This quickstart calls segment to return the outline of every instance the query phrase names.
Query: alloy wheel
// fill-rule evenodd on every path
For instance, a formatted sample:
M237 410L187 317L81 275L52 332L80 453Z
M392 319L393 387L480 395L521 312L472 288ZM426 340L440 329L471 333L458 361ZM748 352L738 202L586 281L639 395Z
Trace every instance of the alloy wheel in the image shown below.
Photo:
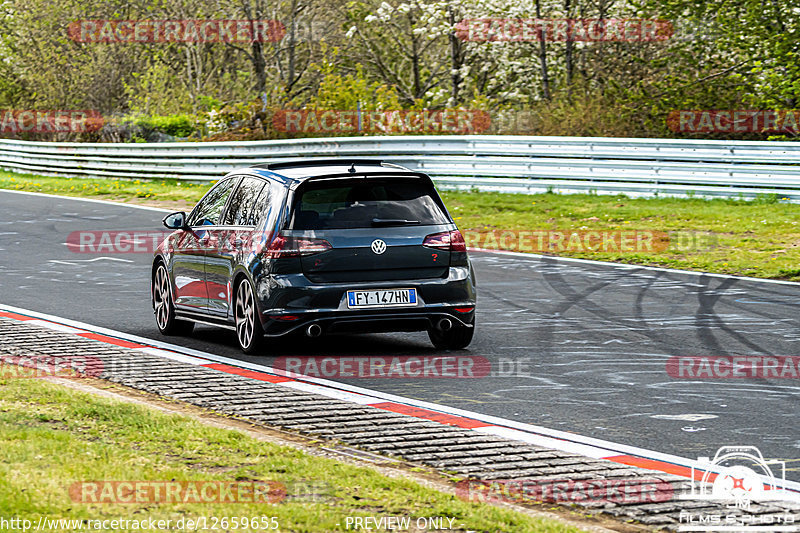
M235 317L236 321L236 331L241 347L245 349L251 346L253 339L255 324L255 308L253 294L250 285L247 281L243 281L239 285L237 292Z
M165 267L162 265L157 268L154 286L154 304L157 323L158 327L162 330L167 329L169 321L170 301L170 296L168 284L168 279Z

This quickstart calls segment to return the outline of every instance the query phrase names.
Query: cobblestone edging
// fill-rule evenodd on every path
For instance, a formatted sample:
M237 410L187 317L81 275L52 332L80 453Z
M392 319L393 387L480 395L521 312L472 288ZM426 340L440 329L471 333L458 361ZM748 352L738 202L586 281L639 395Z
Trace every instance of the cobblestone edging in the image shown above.
M658 480L671 485L675 495L682 491L687 480L678 476L545 448L502 438L353 402L339 400L281 385L279 378L273 383L229 373L207 366L176 361L134 349L42 327L33 323L0 317L0 358L12 360L17 357L50 358L57 362L77 356L102 362L97 378L274 427L297 432L319 438L335 440L372 452L422 464L460 476L480 480L616 480L627 479ZM584 507L587 512L602 512L624 521L635 521L658 529L677 530L681 511L726 515L731 511L718 503L673 499L657 503L592 501L574 504ZM792 501L778 504L753 503L749 513L753 515L776 516L791 513L800 524L800 505Z

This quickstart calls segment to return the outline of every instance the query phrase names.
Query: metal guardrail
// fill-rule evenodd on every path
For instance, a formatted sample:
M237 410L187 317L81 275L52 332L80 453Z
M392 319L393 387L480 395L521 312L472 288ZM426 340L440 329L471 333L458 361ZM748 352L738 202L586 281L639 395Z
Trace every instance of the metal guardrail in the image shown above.
M241 142L131 144L32 142L0 139L0 169L45 175L141 179L174 178L193 181L216 180L230 170L265 162L277 162L299 158L373 157L429 173L441 188L473 189L509 192L575 192L624 193L632 196L679 195L753 197L760 194L774 194L800 202L800 143L779 142L506 136L388 136L384 137L354 137Z

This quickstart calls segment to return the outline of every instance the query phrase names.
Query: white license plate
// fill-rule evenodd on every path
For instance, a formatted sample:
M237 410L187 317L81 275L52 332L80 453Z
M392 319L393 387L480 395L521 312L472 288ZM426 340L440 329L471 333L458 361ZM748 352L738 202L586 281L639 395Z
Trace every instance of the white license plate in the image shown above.
M356 290L347 292L347 296L348 308L371 308L384 307L407 306L415 306L417 303L417 298L416 289L390 289L386 290Z

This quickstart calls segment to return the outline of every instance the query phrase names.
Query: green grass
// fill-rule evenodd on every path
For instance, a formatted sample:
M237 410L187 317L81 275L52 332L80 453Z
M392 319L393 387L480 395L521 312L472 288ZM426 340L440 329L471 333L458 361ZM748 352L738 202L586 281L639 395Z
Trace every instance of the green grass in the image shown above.
M483 232L505 230L529 231L534 230L650 230L668 233L673 237L687 237L701 231L698 247L670 246L665 251L648 253L566 252L559 254L574 257L759 277L800 280L800 205L792 204L775 197L764 197L749 201L740 199L662 198L643 198L633 199L622 196L590 195L586 194L566 195L550 194L528 195L448 192L443 195L450 211L462 231Z
M93 198L120 201L146 202L151 201L196 203L210 186L210 183L183 183L176 180L128 180L48 177L35 175L0 172L0 189L4 189Z
M557 522L483 504L471 502L426 487L408 478L392 479L367 468L355 466L255 439L238 431L208 426L182 415L168 414L140 405L102 398L37 379L0 380L0 517L37 520L42 515L50 519L104 520L109 519L179 519L183 517L276 517L282 531L324 532L345 530L347 516L454 517L461 528L484 532L571 532L580 531ZM285 484L289 497L280 503L168 504L138 503L129 504L75 503L67 491L74 482L103 480L156 481L271 481ZM315 483L317 487L310 493L299 489Z
M554 194L532 195L444 191L442 195L459 227L473 234L504 231L578 230L589 231L647 230L671 233L672 242L700 231L700 247L671 246L663 251L632 253L562 251L556 254L572 257L777 279L800 280L800 205L792 204L774 196L765 196L755 200L686 198L640 198L587 194L564 195ZM144 181L54 178L0 172L0 188L99 198L127 202L147 203L182 209L194 204L211 184L182 184L175 181Z

